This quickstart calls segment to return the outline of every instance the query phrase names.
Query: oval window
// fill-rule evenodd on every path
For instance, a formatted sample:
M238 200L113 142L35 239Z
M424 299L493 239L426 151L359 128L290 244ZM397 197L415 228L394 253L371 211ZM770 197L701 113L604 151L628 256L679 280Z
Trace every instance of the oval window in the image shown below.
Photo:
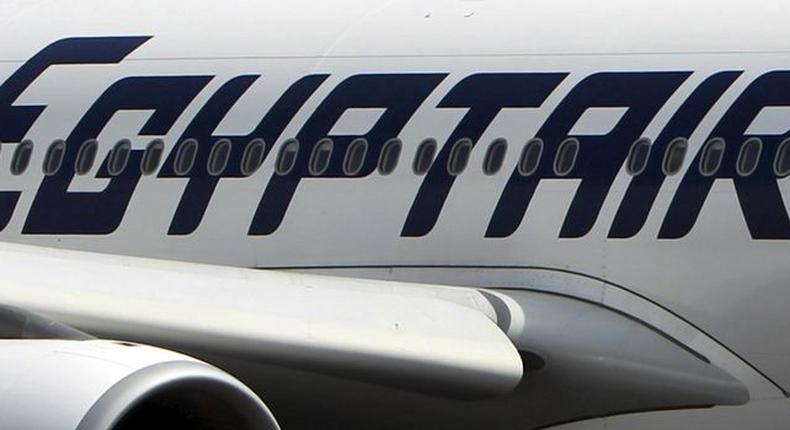
M197 156L198 144L197 140L193 139L184 140L179 147L174 162L174 171L177 175L182 176L187 175L193 167Z
M684 138L677 138L670 143L665 153L662 165L662 169L665 175L670 176L677 174L681 169L683 165L688 146L688 141Z
M402 142L398 139L392 139L385 143L380 156L378 167L380 174L385 175L389 175L396 169L402 149Z
M159 167L164 151L164 142L160 139L154 139L147 145L142 158L140 167L141 171L144 175L150 175L156 172Z
M314 176L320 176L328 169L333 151L333 140L326 138L319 141L313 149L310 159L309 168L310 174Z
M260 138L257 138L250 141L245 148L241 164L241 171L244 176L250 176L256 172L259 169L263 162L266 154L266 145L264 140Z
M473 142L467 138L463 138L456 142L451 150L448 162L447 168L450 175L456 176L462 173L467 166L473 147Z
M358 174L362 169L368 149L368 143L366 139L360 138L361 139L356 139L348 146L344 160L343 166L344 172L346 176L353 176Z
M487 175L493 175L499 172L503 165L507 150L507 141L504 139L496 139L491 144L487 150L483 164L483 172Z
M54 175L60 169L65 153L66 145L64 140L56 140L48 148L44 159L43 170L44 174L48 176Z
M94 139L89 139L84 142L80 148L75 163L75 173L79 175L85 175L90 171L94 164L98 149L98 142Z
M23 140L16 148L13 154L11 166L11 173L16 176L23 174L26 170L30 162L33 149L33 142L30 140Z
M701 174L705 176L710 176L715 174L721 165L723 159L725 148L725 143L723 139L719 138L715 138L707 142L703 148L700 160L699 169Z
M437 142L433 139L426 139L419 146L416 153L413 165L413 172L418 175L423 175L428 172L433 162L437 147Z
M125 169L128 163L131 151L131 143L128 139L123 139L114 146L110 153L108 165L108 173L112 176L116 176L122 173Z
M518 166L519 173L523 176L528 176L534 174L537 169L538 169L543 150L543 141L538 138L534 138L527 143L522 151Z
M232 141L228 139L221 139L214 144L210 153L207 165L207 169L210 175L217 176L222 174L227 166L230 156Z
M629 152L626 168L627 172L632 176L636 176L642 173L646 167L649 158L651 147L651 141L646 138L642 138L635 141Z
M295 139L288 139L282 146L278 154L276 165L276 173L279 175L286 175L290 173L296 162L299 146L299 142Z
M762 151L762 141L758 138L751 138L743 145L739 153L737 163L737 173L741 176L749 176L757 169Z
M575 166L576 160L579 150L579 141L574 138L570 138L561 143L556 156L554 166L554 171L557 176L565 176L569 174Z
M774 170L776 175L780 177L784 177L790 174L790 138L781 143L776 155L774 163Z

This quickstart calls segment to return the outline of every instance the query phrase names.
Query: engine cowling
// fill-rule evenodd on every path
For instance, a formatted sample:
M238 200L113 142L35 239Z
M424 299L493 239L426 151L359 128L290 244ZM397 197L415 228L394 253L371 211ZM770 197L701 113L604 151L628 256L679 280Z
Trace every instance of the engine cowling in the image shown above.
M271 430L279 429L273 416L261 400L239 381L219 369L187 356L156 348L122 342L91 340L7 339L0 342L0 429L72 430L120 430L149 428Z

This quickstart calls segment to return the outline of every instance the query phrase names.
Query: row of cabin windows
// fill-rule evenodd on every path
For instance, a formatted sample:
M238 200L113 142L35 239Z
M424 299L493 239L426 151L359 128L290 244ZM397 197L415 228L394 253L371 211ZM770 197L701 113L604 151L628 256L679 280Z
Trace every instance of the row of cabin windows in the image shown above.
M566 176L574 169L580 149L580 142L573 137L561 142L554 160L553 171L558 176ZM757 168L762 150L762 140L753 137L743 145L737 159L737 173L742 176L751 175ZM665 175L670 176L677 174L683 166L688 148L688 141L684 138L677 138L669 144L664 154L662 170ZM518 165L518 172L525 177L537 172L542 157L544 145L542 139L536 138L527 142L522 151ZM703 149L699 169L702 174L708 176L715 174L721 165L725 147L725 140L717 138L707 142ZM456 176L466 170L474 144L471 139L464 138L457 141L450 150L446 168L450 175ZM645 137L635 141L630 149L626 166L627 172L634 177L641 174L646 167L652 148L652 142ZM311 175L320 176L328 169L334 146L332 139L323 139L314 147L309 159L309 171ZM367 153L367 140L358 138L350 144L346 152L343 164L343 171L348 176L354 176L361 170ZM502 168L507 151L507 140L497 138L488 146L483 163L483 172L487 175L495 175ZM412 165L413 172L418 175L425 175L433 164L437 151L438 145L435 139L426 139L418 146ZM393 139L385 143L378 162L379 172L384 175L392 173L397 166L402 146L400 139ZM290 138L281 148L276 161L276 172L281 175L288 175L295 165L299 149L299 141ZM781 144L774 163L774 170L778 176L787 176L790 172L790 139Z
M712 176L716 174L721 166L725 154L726 144L725 140L721 138L713 138L706 142L702 149L699 159L698 171L704 176ZM763 147L762 139L757 138L749 138L741 147L737 157L735 165L737 174L743 177L753 174L758 167ZM678 138L670 142L664 154L662 165L662 170L665 175L669 176L677 174L681 169L685 160L689 142L683 138ZM631 147L627 161L626 168L627 172L633 176L641 174L645 169L651 150L651 141L644 138L636 141ZM773 163L774 173L778 176L783 177L790 174L790 138L781 143Z
M703 176L715 175L722 163L727 142L720 138L714 138L705 143L702 149L698 169ZM553 164L553 171L558 176L566 176L574 169L581 145L576 138L568 138L559 145ZM760 138L751 138L742 145L736 161L736 171L741 176L749 176L757 169L763 147ZM641 174L646 167L652 150L652 142L645 137L634 142L629 151L625 169L632 177ZM681 170L687 153L688 141L684 138L677 138L668 145L663 155L662 172L671 177ZM368 151L368 141L361 138L353 141L348 145L342 165L344 175L355 176L362 170ZM544 145L542 139L536 138L526 143L519 158L518 171L523 177L535 174L540 165ZM314 145L307 168L312 176L319 176L327 172L334 149L333 140L326 138ZM467 167L474 144L471 139L465 138L457 141L450 150L447 165L448 174L455 176L460 175ZM263 139L253 139L245 147L240 166L243 175L250 176L261 166L267 153ZM174 161L173 170L179 176L187 175L194 167L199 146L196 139L187 139L179 146ZM208 157L207 170L210 175L220 176L229 164L232 142L228 139L221 139L214 144ZM418 175L425 175L434 163L438 145L435 139L426 139L418 146L412 165L413 172ZM483 173L494 176L503 166L508 144L505 139L496 139L488 146L483 163ZM108 158L107 171L112 177L121 174L127 167L131 153L131 142L125 138L114 145ZM402 142L398 139L391 139L383 146L378 162L378 170L384 176L396 170L402 149ZM299 141L290 138L281 147L275 163L275 172L280 175L288 175L295 165L299 151ZM164 141L156 138L147 145L140 164L141 172L146 175L154 174L158 169L164 154ZM80 145L73 170L79 175L87 174L93 167L98 151L98 142L93 138ZM66 150L65 140L57 140L48 147L44 158L43 173L51 176L60 170ZM33 143L27 140L20 143L14 151L11 166L12 174L19 175L25 172L31 159ZM774 173L782 177L790 175L790 139L782 142L774 160Z

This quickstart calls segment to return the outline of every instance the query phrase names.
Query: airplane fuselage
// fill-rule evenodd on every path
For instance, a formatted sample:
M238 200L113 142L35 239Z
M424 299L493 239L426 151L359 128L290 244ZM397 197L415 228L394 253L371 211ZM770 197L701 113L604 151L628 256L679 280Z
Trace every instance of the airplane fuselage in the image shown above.
M2 30L7 40L20 39L0 50L0 205L2 240L152 257L261 268L290 269L376 278L488 287L539 288L593 298L603 284L665 309L726 345L784 390L790 389L788 328L790 219L785 201L790 197L790 160L782 158L790 132L790 64L783 17L787 7L777 2L722 7L716 18L702 16L715 2L642 7L623 1L595 4L569 0L548 6L496 1L387 2L351 1L318 3L300 0L288 2L239 2L233 7L184 2L119 4L92 1L25 4L14 1L0 7L10 24ZM98 143L96 162L85 172L77 172L83 146L94 138ZM32 142L32 158L24 172L11 172L22 142ZM383 154L395 140L402 145L396 168L382 173ZM152 171L144 167L152 141L162 141L163 155ZM114 148L126 138L131 147L120 169L113 171ZM56 169L46 172L53 142L63 141L64 153ZM418 166L424 145L435 141L435 156L424 172ZM491 168L496 144L506 148L499 168ZM251 170L245 166L256 143L262 154ZM635 154L639 141L650 144L644 160ZM355 162L349 154L363 140L365 151ZM528 161L528 145L540 145L534 159ZM292 165L284 148L295 141ZM677 166L673 161L681 146L686 149Z

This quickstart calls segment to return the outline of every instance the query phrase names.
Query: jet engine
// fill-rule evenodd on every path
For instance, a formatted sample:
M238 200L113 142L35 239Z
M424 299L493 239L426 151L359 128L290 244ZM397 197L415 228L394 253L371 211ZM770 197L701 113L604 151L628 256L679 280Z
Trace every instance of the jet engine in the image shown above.
M159 428L214 430L224 429L275 430L280 427L266 406L252 391L230 375L208 364L181 354L147 346L123 342L97 340L81 332L15 308L0 307L0 399L0 429L71 430L115 430Z

